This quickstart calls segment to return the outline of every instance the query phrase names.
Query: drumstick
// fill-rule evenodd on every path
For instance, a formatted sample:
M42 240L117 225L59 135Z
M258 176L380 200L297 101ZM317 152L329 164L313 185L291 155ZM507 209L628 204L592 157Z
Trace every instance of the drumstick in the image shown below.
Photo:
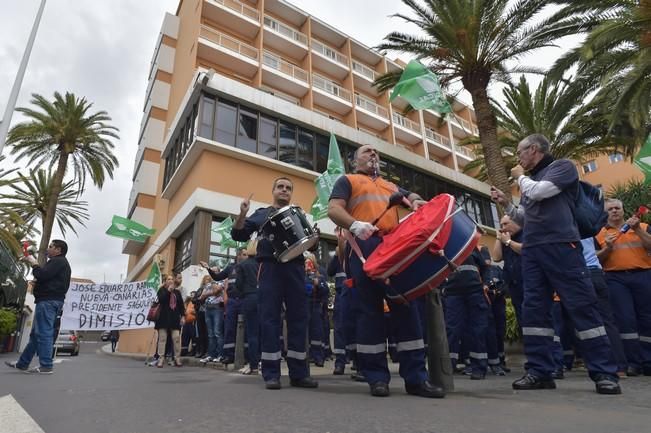
M397 205L401 203L405 204L407 206L411 206L411 204L404 196L404 195L399 192L395 192L390 195L387 206L380 215L373 220L372 225L376 225L381 218L385 215L388 210Z

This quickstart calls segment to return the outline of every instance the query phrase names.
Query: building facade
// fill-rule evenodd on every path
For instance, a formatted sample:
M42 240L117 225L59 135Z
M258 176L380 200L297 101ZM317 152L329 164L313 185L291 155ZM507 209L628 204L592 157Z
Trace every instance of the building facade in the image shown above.
M235 252L221 247L214 230L224 218L238 214L241 200L253 193L252 208L270 205L272 180L286 175L295 181L293 201L308 212L315 196L314 179L326 169L330 133L335 134L346 165L358 145L372 144L380 151L383 161L382 174L390 180L429 199L442 192L453 194L469 215L490 232L496 226L496 208L489 200L489 186L460 172L474 156L457 143L464 138L478 133L473 109L457 100L453 103L454 114L446 118L431 110L404 112L407 103L399 97L390 103L388 93L380 93L371 85L377 76L402 69L404 64L394 62L316 18L281 0L181 0L175 15L166 14L152 58L127 216L157 231L145 244L126 240L122 252L129 255L128 280L144 279L154 258L163 262L164 271L180 271L201 260L223 265ZM320 255L325 260L334 245L334 226L329 220L318 221L322 236ZM121 338L122 350L146 352L146 338L134 331L134 338Z

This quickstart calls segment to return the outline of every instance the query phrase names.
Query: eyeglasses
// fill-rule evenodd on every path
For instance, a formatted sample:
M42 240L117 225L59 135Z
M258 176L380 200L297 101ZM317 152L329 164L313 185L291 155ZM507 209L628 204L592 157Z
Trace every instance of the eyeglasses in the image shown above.
M521 156L522 153L532 147L532 145L530 145L516 151L516 154L518 157Z

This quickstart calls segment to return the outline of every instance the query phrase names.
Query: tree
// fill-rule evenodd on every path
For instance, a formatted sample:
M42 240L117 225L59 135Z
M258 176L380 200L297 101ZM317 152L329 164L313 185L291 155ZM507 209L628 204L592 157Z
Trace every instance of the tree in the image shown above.
M509 6L510 0L428 0L424 3L418 0L401 0L416 16L395 15L408 23L415 24L425 34L418 36L397 32L388 33L379 49L413 54L439 76L443 85L448 85L455 81L460 81L471 96L476 115L482 152L485 158L488 177L492 183L505 192L510 191L507 174L499 144L496 118L491 106L487 89L496 80L510 82L510 73L537 71L533 68L511 67L506 63L518 60L522 56L542 47L550 46L557 37L550 29L554 23L548 19L534 20L549 2L541 0L520 0ZM401 73L389 73L377 79L376 84L380 90L386 90L394 86Z
M52 173L42 169L30 170L30 177L19 174L20 182L13 183L10 187L14 192L7 194L0 194L1 198L5 200L1 203L4 208L14 211L24 222L29 227L35 227L37 220L41 221L42 226L45 222L45 218L53 185L54 177ZM79 191L78 182L71 180L63 183L58 199L58 203L55 209L55 220L64 237L68 228L77 234L75 224L85 226L84 221L89 219L87 208L87 202L78 200Z
M555 81L545 77L532 94L527 79L523 75L517 85L511 85L503 90L503 103L492 101L500 130L498 137L498 142L508 170L518 163L515 154L518 143L527 136L537 132L546 136L550 141L551 153L558 158L567 158L579 161L602 154L617 151L625 147L632 139L633 129L627 125L625 117L614 131L610 131L604 117L609 116L613 99L600 97L594 99L587 104L583 104L588 90L578 91L577 87L565 81ZM464 172L477 173L476 177L483 181L487 178L486 169L482 152L478 149L477 158L464 168ZM465 140L460 144L477 146L478 142L475 136Z
M567 4L557 16L556 32L568 35L587 32L586 38L580 46L560 57L550 71L550 75L556 79L561 78L566 71L576 67L578 78L594 90L598 90L597 97L607 97L614 98L608 124L612 131L624 116L634 129L645 130L650 123L651 105L651 0L585 0L562 2ZM634 134L636 141L630 143L624 150L625 155L632 156L643 142L645 133Z
M52 168L56 166L46 210L43 219L43 230L38 250L40 262L44 262L46 249L49 242L56 214L56 208L68 166L71 166L74 180L78 182L80 191L84 190L87 175L96 187L102 188L107 175L111 178L119 162L112 152L113 146L109 138L118 138L117 128L108 124L112 120L104 110L89 114L92 104L84 98L79 98L68 92L63 96L56 91L52 103L39 94L33 94L31 102L36 108L17 108L28 120L16 125L9 131L7 143L12 146L11 154L17 154L17 160L27 158L29 166L34 163Z
M4 206L0 206L0 238L16 255L20 250L20 239L17 239L15 235L15 228L22 226L24 222L17 213L9 209ZM0 188L10 186L16 182L16 178L10 178L8 177L18 169L5 170L4 168L0 168ZM0 156L0 164L5 158L4 156Z

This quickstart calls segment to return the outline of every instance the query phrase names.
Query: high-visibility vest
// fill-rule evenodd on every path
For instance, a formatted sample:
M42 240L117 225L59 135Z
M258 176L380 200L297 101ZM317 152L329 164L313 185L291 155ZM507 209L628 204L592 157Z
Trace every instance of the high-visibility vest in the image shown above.
M362 174L350 174L346 176L350 182L352 191L351 196L347 203L346 209L352 217L359 221L371 222L381 215L386 208L391 194L398 191L398 187L394 184L379 177L374 179L369 176ZM397 207L386 212L376 225L384 234L390 231L398 225L399 219Z
M642 270L647 269L651 269L651 253L645 249L640 238L632 229L625 233L620 233L618 228L606 226L595 237L602 248L606 245L605 239L608 234L618 234L619 236L613 244L613 249L607 257L602 263L604 271ZM640 227L646 232L649 226L645 223L640 223Z

